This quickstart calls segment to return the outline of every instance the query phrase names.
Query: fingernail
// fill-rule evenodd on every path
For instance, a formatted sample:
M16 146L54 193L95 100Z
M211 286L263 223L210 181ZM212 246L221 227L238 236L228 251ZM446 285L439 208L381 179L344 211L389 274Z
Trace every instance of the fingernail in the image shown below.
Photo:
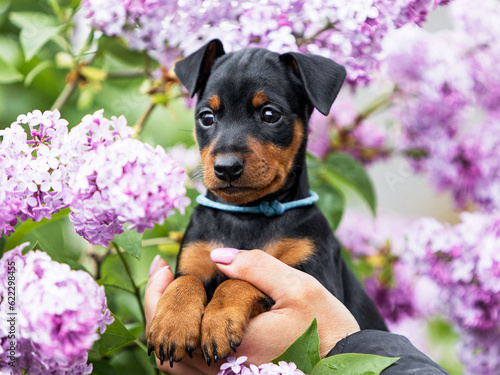
M151 280L151 282L155 281L161 275L163 275L166 271L170 269L171 268L167 265L158 270L153 276Z
M217 248L211 251L211 258L214 262L224 264L231 264L234 259L238 254L240 250L232 248Z
M156 255L151 264L149 271L149 277L151 277L155 270L158 263L160 259L161 258L159 254L157 255Z

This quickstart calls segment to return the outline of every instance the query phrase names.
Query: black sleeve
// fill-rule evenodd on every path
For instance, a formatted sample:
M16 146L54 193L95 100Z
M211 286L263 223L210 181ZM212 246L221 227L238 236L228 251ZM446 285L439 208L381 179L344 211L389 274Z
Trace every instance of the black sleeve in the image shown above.
M382 375L401 375L405 374L422 375L441 375L445 374L450 375L445 370L434 362L428 357L413 346L408 339L403 336L383 331L369 330L361 330L339 341L333 349L329 352L327 356L331 356L344 353L357 353L372 354L390 357L401 357L399 360L382 372Z

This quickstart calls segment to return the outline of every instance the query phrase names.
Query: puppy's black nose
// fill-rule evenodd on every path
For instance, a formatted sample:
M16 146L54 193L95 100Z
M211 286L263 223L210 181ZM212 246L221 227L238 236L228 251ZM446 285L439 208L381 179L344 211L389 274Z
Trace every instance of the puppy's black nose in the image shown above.
M233 181L237 179L242 175L244 166L244 162L240 159L234 155L228 154L230 155L222 155L216 158L214 165L214 171L216 176L220 179L224 181L229 182Z

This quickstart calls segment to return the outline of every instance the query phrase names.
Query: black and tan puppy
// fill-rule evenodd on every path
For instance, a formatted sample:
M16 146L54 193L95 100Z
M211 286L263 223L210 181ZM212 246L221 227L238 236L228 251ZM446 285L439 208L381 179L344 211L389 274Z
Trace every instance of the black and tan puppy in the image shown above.
M270 309L274 302L267 296L248 283L238 280L228 280L210 259L210 250L219 247L230 247L240 249L262 249L284 262L315 277L352 312L362 329L368 328L385 330L386 326L375 307L342 259L339 245L322 213L311 201L305 159L309 118L314 107L326 116L345 78L345 68L324 57L295 53L279 54L262 49L248 49L226 54L220 41L214 40L176 64L175 73L192 95L197 95L195 136L200 150L208 201L211 207L200 205L195 208L179 254L175 280L162 295L149 332L148 345L160 360L179 361L199 346L208 364L226 356L240 344L245 327L251 317ZM297 207L285 211L289 202Z

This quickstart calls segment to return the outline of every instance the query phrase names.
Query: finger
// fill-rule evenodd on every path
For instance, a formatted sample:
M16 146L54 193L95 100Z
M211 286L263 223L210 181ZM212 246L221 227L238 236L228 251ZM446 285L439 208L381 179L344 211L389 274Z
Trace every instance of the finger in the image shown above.
M308 282L311 277L303 272L295 269L289 266L261 250L239 251L235 249L224 249L214 249L211 253L212 260L216 261L217 266L224 274L230 278L243 280L248 282L272 298L279 308L279 302L287 299L292 292L294 294Z
M151 322L155 314L157 305L160 298L164 291L168 286L174 279L174 276L168 264L164 261L160 261L157 267L159 268L153 273L151 278L150 278L145 292L144 303L146 319L146 333L148 330Z

